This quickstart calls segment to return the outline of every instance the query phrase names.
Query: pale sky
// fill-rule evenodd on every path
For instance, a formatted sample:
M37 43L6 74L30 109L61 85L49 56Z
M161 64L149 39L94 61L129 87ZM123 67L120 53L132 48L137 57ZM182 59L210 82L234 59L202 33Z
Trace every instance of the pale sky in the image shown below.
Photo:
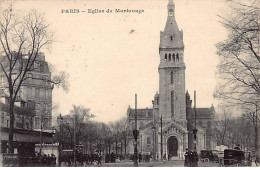
M116 0L52 1L36 0L38 1L16 1L13 8L25 11L35 9L44 14L47 22L51 24L50 29L55 32L55 41L50 52L46 51L45 53L47 61L55 65L57 70L62 71L66 71L70 76L70 90L67 94L60 89L55 88L53 91L53 103L59 105L59 109L54 112L66 115L72 109L72 105L82 105L91 109L91 113L97 116L95 120L106 122L112 121L126 116L126 112L129 104L134 109L134 94L138 93L138 108L152 107L152 101L155 94L159 87L159 76L158 72L159 58L159 39L160 31L164 30L167 17L167 6L168 0ZM226 32L219 22L218 14L222 14L225 7L225 0L174 0L175 6L175 14L178 26L183 30L185 50L184 51L184 59L186 66L186 88L190 93L193 100L193 91L197 90L197 107L210 107L212 103L216 108L218 103L213 97L216 81L215 75L218 58L216 51L215 44L226 38ZM109 9L113 10L117 8L122 9L137 9L144 10L144 13L139 14L135 13L100 13L96 14L84 13L75 13L67 14L61 13L61 9L78 9L81 11L89 9ZM131 29L135 32L130 33Z

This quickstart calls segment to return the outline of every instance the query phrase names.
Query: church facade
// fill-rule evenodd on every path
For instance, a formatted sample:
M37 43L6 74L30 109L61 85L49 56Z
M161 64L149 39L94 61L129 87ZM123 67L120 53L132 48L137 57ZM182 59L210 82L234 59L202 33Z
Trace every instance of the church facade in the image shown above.
M175 5L172 0L169 0L167 8L168 14L167 21L164 30L160 32L160 43L159 47L160 61L158 69L159 75L159 93L157 92L154 97L153 104L153 108L137 109L137 129L139 130L138 143L138 152L151 154L152 157L160 159L162 156L168 159L183 159L186 148L194 150L194 141L192 131L194 124L194 111L191 107L192 100L190 100L188 92L185 92L185 71L186 67L184 61L184 54L183 31L179 29L175 17ZM128 127L130 134L128 146L128 153L132 155L134 151L133 138L130 132L136 127L134 126L135 120L135 109L129 107L127 111ZM213 149L207 146L207 136L209 129L199 125L196 128L198 129L196 145L198 151L205 149ZM213 111L205 115L210 121L214 118L214 107ZM201 120L197 119L196 122Z

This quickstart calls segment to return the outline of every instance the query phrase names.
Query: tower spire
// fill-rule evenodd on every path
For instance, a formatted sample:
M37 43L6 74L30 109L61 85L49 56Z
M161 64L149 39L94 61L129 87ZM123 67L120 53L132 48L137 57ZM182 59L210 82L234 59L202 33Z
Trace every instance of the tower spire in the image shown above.
M169 13L171 17L172 16L174 15L175 5L173 1L174 0L169 0L167 7L168 9L168 15Z
M168 5L174 5L174 4L173 0L169 0Z

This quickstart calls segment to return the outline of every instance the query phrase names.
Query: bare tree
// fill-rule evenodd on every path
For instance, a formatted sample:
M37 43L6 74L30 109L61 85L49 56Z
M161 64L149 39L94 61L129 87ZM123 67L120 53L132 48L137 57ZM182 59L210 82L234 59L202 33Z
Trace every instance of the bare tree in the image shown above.
M217 52L220 57L220 62L218 66L218 72L219 84L216 89L215 96L223 101L223 105L236 108L242 111L245 108L259 107L260 101L260 53L259 55L260 49L260 8L257 0L252 0L247 4L243 4L235 0L226 3L229 3L231 11L230 15L223 16L219 16L222 24L228 31L228 38L225 40L217 44ZM255 118L258 119L257 108L255 111ZM258 136L256 140L259 142ZM258 150L258 146L256 146L256 150Z
M19 92L21 87L26 79L31 78L27 76L29 72L34 71L34 64L36 60L40 57L40 50L50 47L53 41L53 34L48 29L49 25L45 21L42 15L33 10L29 12L23 17L17 15L16 16L11 6L9 8L2 11L0 15L0 70L4 73L5 79L3 87L8 89L10 112L10 122L9 143L9 147L8 152L13 154L13 142L14 120L14 112L13 108L17 97L19 96ZM50 79L45 79L39 78L40 80L52 83L56 85L61 85L66 88L69 86L66 82L66 75L67 74L63 73L59 76L54 76Z
M219 116L217 120L215 122L215 132L216 130L215 136L216 134L217 143L222 144L220 145L225 145L229 142L227 142L228 134L229 131L231 126L231 114L227 112L224 109L223 114L219 114Z

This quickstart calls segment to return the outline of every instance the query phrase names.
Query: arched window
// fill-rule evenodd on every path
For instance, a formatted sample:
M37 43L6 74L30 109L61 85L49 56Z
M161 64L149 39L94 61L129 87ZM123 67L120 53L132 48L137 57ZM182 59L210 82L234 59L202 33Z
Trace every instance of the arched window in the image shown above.
M167 61L167 54L165 54L165 61Z
M169 61L171 61L171 54L169 54Z
M171 40L173 40L173 36L171 34Z
M177 53L176 57L176 61L179 61L179 54Z
M175 61L175 54L173 52L173 56L172 59L174 63Z

